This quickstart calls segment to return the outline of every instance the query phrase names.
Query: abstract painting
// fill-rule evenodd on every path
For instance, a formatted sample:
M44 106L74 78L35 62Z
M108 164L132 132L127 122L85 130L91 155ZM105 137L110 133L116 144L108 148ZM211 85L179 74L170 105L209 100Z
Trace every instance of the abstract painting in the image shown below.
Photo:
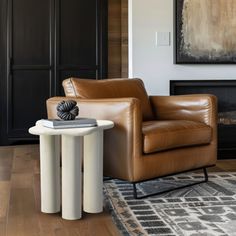
M184 64L191 63L220 63L224 64L229 63L236 63L236 0L175 0L176 25L175 30L176 28L176 55L175 59L177 64L184 63Z

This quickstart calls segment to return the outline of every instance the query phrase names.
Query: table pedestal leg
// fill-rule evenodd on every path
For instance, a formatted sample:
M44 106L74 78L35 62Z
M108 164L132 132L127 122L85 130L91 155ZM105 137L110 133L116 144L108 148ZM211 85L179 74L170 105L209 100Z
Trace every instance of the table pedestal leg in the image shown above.
M62 135L62 218L70 220L81 219L81 165L83 150L83 137L77 137L66 135Z
M99 130L88 135L84 136L84 190L83 203L84 201L83 207L85 212L92 213L98 213L103 211L103 130Z
M41 211L47 213L55 213L60 211L60 173L60 136L42 135L40 137L40 167L41 189Z

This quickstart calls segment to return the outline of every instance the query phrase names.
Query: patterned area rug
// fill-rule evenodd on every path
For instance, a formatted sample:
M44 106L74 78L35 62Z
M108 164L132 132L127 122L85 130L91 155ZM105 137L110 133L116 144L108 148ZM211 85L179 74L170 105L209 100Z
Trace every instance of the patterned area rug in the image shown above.
M147 235L155 235L172 236L176 235L185 236L225 236L229 235L236 236L236 173L216 173L209 174L209 182L178 190L165 194L153 197L137 200L133 198L132 185L126 182L118 180L104 181L105 205L110 211L122 235L132 235L136 236ZM139 193L148 193L182 185L201 179L203 174L193 174L182 174L177 176L165 178L161 180L157 180L140 184L138 189Z

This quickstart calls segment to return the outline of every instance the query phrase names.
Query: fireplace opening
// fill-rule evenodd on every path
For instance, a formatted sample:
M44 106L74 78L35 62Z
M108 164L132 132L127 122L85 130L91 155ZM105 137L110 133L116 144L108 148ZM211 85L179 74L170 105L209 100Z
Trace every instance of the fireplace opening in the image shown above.
M236 111L231 111L227 112L218 112L218 124L221 125L236 125Z
M198 94L212 94L218 97L218 159L236 159L236 80L170 80L170 95Z

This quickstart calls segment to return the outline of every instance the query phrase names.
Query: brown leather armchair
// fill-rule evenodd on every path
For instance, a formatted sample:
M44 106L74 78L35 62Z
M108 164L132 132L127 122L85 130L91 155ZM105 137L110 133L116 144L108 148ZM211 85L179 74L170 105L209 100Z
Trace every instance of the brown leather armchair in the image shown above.
M156 178L192 170L200 169L204 170L205 182L208 178L206 168L215 165L217 157L217 114L216 97L212 95L203 95L163 96L148 96L143 83L141 79L121 79L91 80L72 78L63 81L64 90L67 97L56 97L48 99L47 104L48 118L56 118L56 106L59 101L68 99L72 99L77 101L80 111L80 117L93 117L99 119L106 119L114 121L116 127L105 132L104 143L104 175L132 182L134 185L134 194L135 198L142 198L137 196L136 187L136 183Z

